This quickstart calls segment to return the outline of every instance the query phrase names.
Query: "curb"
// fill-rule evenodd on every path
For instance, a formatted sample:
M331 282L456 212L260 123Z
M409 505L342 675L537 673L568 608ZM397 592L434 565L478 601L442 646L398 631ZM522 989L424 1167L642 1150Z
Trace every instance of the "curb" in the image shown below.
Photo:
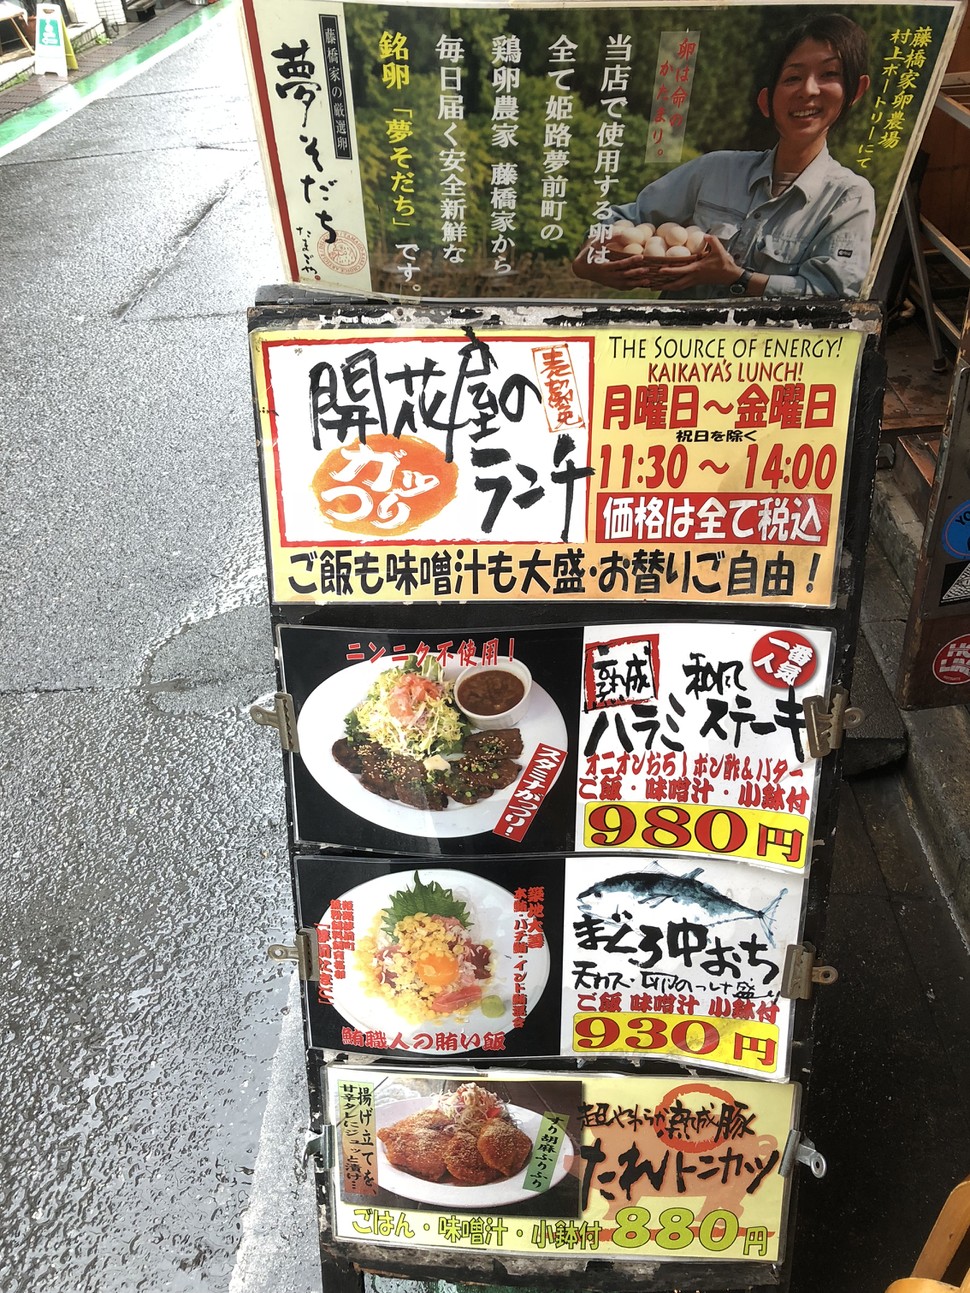
M40 136L88 104L104 96L165 57L209 23L220 19L235 6L237 0L215 0L188 13L157 34L151 33L150 24L131 24L131 30L117 37L106 46L94 44L81 52L82 67L74 77L52 89L45 86L35 86L31 102L12 106L9 112L4 113L3 95L0 95L0 158ZM101 66L83 67L85 55L90 55L89 62L98 54ZM3 93L14 96L21 87L12 87Z

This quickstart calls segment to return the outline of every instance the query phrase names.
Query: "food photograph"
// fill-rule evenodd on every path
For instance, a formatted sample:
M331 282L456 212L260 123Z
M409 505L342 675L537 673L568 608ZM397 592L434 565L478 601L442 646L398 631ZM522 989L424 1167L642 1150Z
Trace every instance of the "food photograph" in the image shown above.
M570 780L574 773L580 661L578 630L564 629L551 638L540 630L507 631L441 643L442 634L367 638L344 631L301 626L279 629L285 686L294 701L298 747L293 756L294 817L298 838L305 843L429 856L499 852L505 842L513 852L552 852L571 847Z
M380 1203L497 1211L505 1210L527 1216L577 1217L580 1212L579 1109L582 1097L582 1083L513 1082L493 1081L489 1075L477 1075L474 1081L432 1079L384 1080L376 1090L376 1172Z
M328 1050L381 1051L393 1059L428 1061L450 1055L549 1056L558 1054L559 1002L549 983L558 984L561 964L561 859L525 864L485 858L466 868L361 861L329 855L296 857L296 881L300 925L314 932L320 978L306 987L311 1046Z
M416 656L409 656L402 665L380 670L363 700L344 717L344 734L333 743L330 754L339 767L353 776L364 790L387 801L429 813L472 807L509 789L522 773L523 735L517 723L526 718L534 705L531 727L552 717L547 696L533 693L531 674L522 663L506 658L492 664L475 663L453 675L432 656L419 663ZM316 755L315 736L319 726L318 713L330 706L331 692L349 685L342 674L322 685L309 698L300 720L309 737L301 746ZM364 680L375 671L366 665L358 668ZM332 775L324 761L320 777ZM457 819L455 829L462 829L461 819Z

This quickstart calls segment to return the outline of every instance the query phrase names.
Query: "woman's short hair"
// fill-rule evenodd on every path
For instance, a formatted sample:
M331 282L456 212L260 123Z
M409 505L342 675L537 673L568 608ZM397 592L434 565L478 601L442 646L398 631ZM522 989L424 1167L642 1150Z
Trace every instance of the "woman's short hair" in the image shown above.
M812 17L789 32L782 44L776 51L767 80L769 107L784 67L793 51L806 39L829 45L841 60L843 82L845 94L838 120L849 110L857 95L861 79L867 73L869 53L868 38L864 30L856 23L842 14L831 13Z

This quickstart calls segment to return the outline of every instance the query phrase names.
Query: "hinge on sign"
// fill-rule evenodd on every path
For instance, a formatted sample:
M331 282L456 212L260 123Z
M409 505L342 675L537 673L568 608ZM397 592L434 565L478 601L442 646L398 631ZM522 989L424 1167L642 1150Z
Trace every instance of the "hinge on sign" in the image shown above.
M299 929L295 937L295 945L275 944L268 947L268 956L277 963L286 962L296 962L300 979L305 982L318 981L320 972L317 940L314 930Z
M329 1124L324 1124L319 1134L309 1133L303 1152L303 1161L305 1165L310 1156L321 1160L321 1166L327 1169L332 1169L336 1164L335 1149L335 1128Z
M816 949L811 943L789 945L787 949L782 980L779 991L783 998L797 1000L806 1000L810 998L813 984L830 985L838 980L838 972L834 967L815 963Z
M295 710L291 696L287 693L275 693L273 700L273 708L255 703L250 708L250 718L259 725L274 727L278 729L283 750L290 753L299 753L299 743L297 733Z
M861 709L848 706L849 694L844 687L833 688L828 702L823 696L808 697L803 702L803 710L806 721L806 736L811 757L821 759L842 746L845 730L853 730L863 722L865 715Z
M796 1129L791 1129L778 1170L780 1176L788 1177L797 1162L807 1166L815 1177L820 1179L825 1176L827 1169L826 1160L816 1149L812 1141L805 1137Z

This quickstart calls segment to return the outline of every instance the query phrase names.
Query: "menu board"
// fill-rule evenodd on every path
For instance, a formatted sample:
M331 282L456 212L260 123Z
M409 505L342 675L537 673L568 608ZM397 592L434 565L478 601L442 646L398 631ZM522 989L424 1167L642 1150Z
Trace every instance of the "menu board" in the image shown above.
M278 630L284 685L294 704L299 749L290 762L296 839L308 843L379 853L433 857L578 852L664 852L696 858L720 856L797 873L809 863L819 767L806 750L803 699L827 690L833 637L828 630L777 625L654 621L606 626L529 628L465 635L281 626Z
M253 390L277 670L275 709L256 711L282 738L306 1037L310 1066L324 1265L422 1278L453 1254L467 1278L490 1277L482 1259L543 1285L606 1260L620 1289L779 1283L801 1096L791 1079L796 1041L803 1073L810 1053L797 1029L788 953L815 934L832 823L835 766L808 748L809 700L824 729L834 687L846 680L876 426L878 310L838 300L797 309L739 304L714 310L576 303L485 308L471 307L303 299L252 314ZM367 211L354 226L352 169L360 139L360 79L380 75L403 112L381 119L403 130L408 70L423 79L428 22L440 28L434 72L461 86L471 8L243 0L264 120L289 135L274 165L281 213L302 201L289 173L299 151L322 235L301 209L293 249L306 281L363 288L379 254L392 277L411 261L408 247L389 248ZM676 75L675 22L700 88L723 16L757 29L788 6L727 7L663 13L656 6L495 8L474 8L479 91L513 44L491 43L490 30L566 33L579 14L651 48ZM916 86L893 158L857 151L888 211L953 14L949 5L893 11L896 46ZM458 287L433 240L414 254L419 296L432 281ZM648 144L662 168L693 147L683 122ZM887 22L856 5L882 49ZM411 120L431 130L438 91ZM349 168L328 169L331 141ZM545 283L537 250L528 284Z
M777 1080L787 1078L792 1002L781 995L786 947L798 940L803 880L725 860L704 862L668 855L633 858L614 856L509 860L483 857L460 865L383 861L364 864L350 857L296 857L298 921L313 937L317 977L305 986L310 1045L320 1050L379 1053L395 1061L605 1056L659 1059Z
M390 327L256 330L251 340L260 440L272 598L279 603L365 606L370 603L617 600L751 607L834 605L861 331L814 326L585 327L577 320L569 330Z
M712 1082L685 1076L526 1073L497 1070L429 1074L370 1066L334 1065L327 1072L329 1116L336 1133L336 1165L330 1176L333 1227L336 1238L451 1252L486 1251L498 1257L527 1254L552 1260L582 1257L621 1264L675 1260L775 1262L784 1255L788 1178L782 1174L785 1148L798 1114L799 1087L726 1078Z

